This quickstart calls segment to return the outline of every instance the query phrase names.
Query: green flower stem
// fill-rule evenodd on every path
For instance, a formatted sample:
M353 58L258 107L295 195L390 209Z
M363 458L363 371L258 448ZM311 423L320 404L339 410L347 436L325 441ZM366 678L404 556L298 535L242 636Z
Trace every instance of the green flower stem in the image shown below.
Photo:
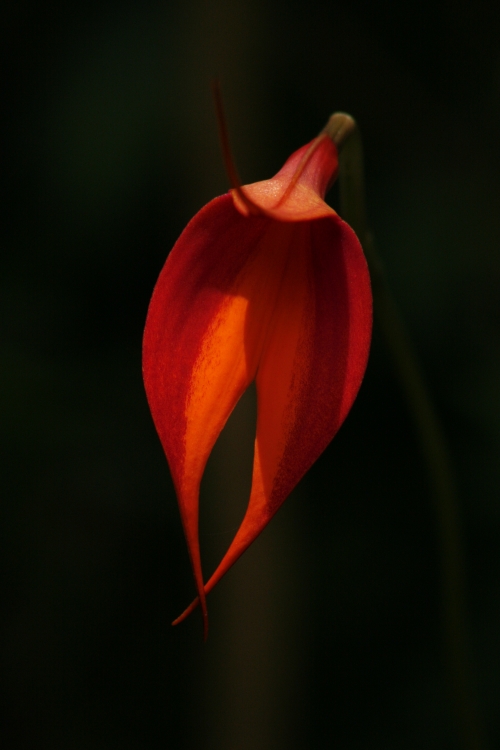
M433 493L441 558L442 612L443 632L450 685L459 729L465 750L485 750L486 740L480 716L468 649L464 594L464 574L462 557L460 523L455 480L447 444L425 383L419 363L397 305L390 291L381 260L376 250L366 220L362 139L358 129L350 116L338 113L333 115L328 126L335 133L347 133L349 137L334 138L340 147L339 181L341 215L353 228L361 242L369 265L372 283L375 319L385 339L413 419L427 467ZM341 118L346 118L346 124L341 128Z

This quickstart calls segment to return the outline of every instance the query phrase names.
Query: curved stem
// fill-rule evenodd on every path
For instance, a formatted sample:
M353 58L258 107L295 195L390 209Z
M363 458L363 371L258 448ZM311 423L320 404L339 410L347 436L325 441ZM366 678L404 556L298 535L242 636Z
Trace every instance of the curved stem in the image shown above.
M487 743L481 720L468 649L464 589L464 577L460 522L455 481L447 443L433 405L415 352L397 305L391 293L380 258L377 253L366 220L362 139L359 130L355 127L342 148L339 163L339 179L341 214L356 232L361 242L369 265L373 291L375 318L387 344L416 429L428 472L434 498L438 537L441 557L441 586L443 634L449 674L450 685L463 747L467 750L484 750Z

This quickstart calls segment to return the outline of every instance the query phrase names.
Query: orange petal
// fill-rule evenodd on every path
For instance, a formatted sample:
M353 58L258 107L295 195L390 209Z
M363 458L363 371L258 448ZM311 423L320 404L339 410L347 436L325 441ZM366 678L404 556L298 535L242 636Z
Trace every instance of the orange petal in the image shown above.
M254 274L266 276L264 254L273 247L274 299L271 303L259 286L245 288L250 300L245 335L245 351L253 366L265 329L265 336L257 366L258 417L251 496L245 517L225 556L205 587L207 594L263 529L291 491L332 439L348 412L358 391L366 366L370 342L372 313L369 275L361 247L353 231L334 214L328 218L299 225L279 222L270 222L256 252L253 266L245 269L249 279ZM261 319L257 346L253 320L261 314L267 308L267 320L263 326ZM174 623L179 622L198 605L196 599Z
M198 535L198 503L200 482L209 454L228 417L244 390L255 378L262 354L272 333L273 316L290 277L297 288L302 286L304 268L301 238L308 225L304 224L298 236L295 224L275 221L266 216L244 217L235 209L231 195L213 200L190 222L173 249L158 280L150 305L144 334L143 355L144 380L151 411L170 466L178 498L181 516L206 627L207 619ZM303 266L297 266L292 255L296 247Z

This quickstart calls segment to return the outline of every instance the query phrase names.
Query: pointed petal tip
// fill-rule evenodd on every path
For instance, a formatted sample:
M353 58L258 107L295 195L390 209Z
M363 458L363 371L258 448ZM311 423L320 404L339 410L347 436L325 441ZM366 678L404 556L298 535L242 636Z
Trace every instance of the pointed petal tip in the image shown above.
M196 608L200 602L200 598L196 597L187 608L183 611L181 615L176 618L171 624L172 626L176 626L185 620ZM205 643L208 638L208 615L205 597L202 603L203 632L203 639Z
M172 626L176 626L185 620L196 608L200 602L199 597L196 597L186 609L172 622ZM206 624L206 628L208 631L208 616L204 614L204 626Z

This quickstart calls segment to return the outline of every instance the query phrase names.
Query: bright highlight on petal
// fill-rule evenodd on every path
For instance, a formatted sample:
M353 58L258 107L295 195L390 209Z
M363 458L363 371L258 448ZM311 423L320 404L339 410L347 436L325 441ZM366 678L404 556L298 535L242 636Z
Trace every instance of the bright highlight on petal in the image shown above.
M293 488L333 438L352 405L365 371L370 342L372 313L369 276L363 253L355 234L322 199L337 170L337 152L333 141L324 134L292 155L274 178L240 188L209 203L191 220L171 252L157 282L150 305L144 334L143 365L145 386L153 418L171 469L199 596L175 622L176 624L201 603L206 636L208 624L205 597L271 519ZM257 390L257 424L252 485L247 513L228 551L208 582L204 585L198 537L198 501L201 478L214 443L242 393L255 379Z

